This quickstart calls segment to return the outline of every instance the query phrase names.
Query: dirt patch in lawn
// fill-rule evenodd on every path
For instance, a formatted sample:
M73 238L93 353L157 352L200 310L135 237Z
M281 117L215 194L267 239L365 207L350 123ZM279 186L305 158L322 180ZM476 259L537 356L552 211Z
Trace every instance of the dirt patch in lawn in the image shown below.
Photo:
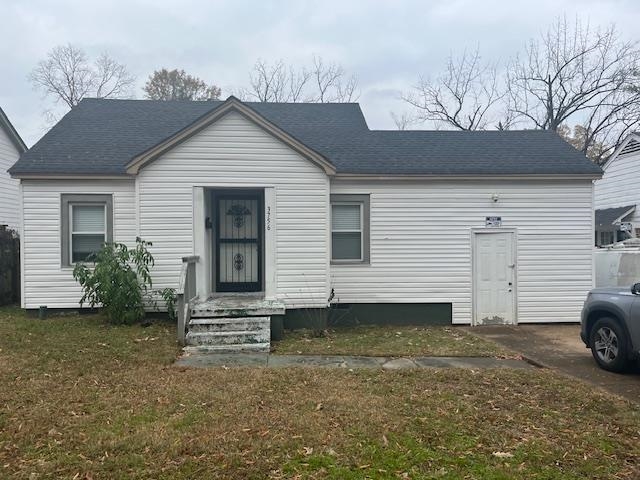
M543 370L519 371L416 370L412 371L235 368L199 369L171 367L176 351L173 327L161 324L147 328L106 326L100 317L74 317L42 321L25 319L19 312L0 310L0 386L0 478L143 478L176 479L199 478L321 478L344 479L369 478L544 478L549 479L610 478L636 478L640 473L640 410L631 404L594 392L587 386Z
M320 336L309 330L286 331L283 340L272 343L273 352L280 354L367 355L370 356L483 356L492 357L515 356L513 352L489 340L480 338L457 327L445 327L387 326L368 325L362 326L328 329Z

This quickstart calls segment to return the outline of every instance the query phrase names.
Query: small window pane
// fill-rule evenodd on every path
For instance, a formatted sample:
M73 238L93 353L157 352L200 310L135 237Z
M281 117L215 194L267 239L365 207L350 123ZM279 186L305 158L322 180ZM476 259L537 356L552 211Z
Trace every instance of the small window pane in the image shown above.
M96 232L104 233L105 229L105 205L72 205L73 213L72 215L73 219L73 232Z
M335 205L332 205L332 230L337 231L360 231L361 227L361 209L359 204L351 205L344 205L339 204Z
M608 245L612 244L614 240L613 236L613 232L601 232L601 245Z
M332 235L332 258L336 260L361 260L361 233L338 233L334 232Z
M82 234L72 234L72 262L85 261L90 254L97 252L101 249L105 239L104 234L95 235L95 234L86 235Z

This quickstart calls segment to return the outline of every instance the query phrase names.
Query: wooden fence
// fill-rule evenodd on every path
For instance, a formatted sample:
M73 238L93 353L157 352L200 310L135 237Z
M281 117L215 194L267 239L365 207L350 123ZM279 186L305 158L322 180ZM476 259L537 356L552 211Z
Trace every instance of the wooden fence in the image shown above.
M17 232L4 226L0 226L0 305L14 304L20 302L20 244Z

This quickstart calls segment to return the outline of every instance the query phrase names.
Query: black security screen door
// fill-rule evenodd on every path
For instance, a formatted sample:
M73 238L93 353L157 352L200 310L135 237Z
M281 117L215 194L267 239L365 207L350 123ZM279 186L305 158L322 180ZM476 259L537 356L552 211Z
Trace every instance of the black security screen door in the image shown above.
M217 292L246 292L261 291L262 261L262 195L252 193L244 194L221 194L216 197L216 210L217 226L216 230L217 270L216 278Z

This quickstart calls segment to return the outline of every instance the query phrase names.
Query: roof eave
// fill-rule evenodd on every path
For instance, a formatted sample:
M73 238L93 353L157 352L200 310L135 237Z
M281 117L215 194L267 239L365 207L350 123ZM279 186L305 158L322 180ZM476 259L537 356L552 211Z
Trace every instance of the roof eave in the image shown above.
M613 224L621 223L623 219L635 211L636 207L634 206L632 206L625 210L623 214L618 217L614 220Z
M528 180L596 180L602 178L602 173L574 174L451 174L447 175L429 174L378 174L340 173L335 174L335 179L346 180L370 180L374 181L397 180L465 180L489 179Z
M619 154L626 146L632 139L636 139L636 141L640 142L640 135L636 132L632 132L625 137L616 148L613 153L609 156L607 160L602 166L603 171L606 171L607 167L616 159Z
M10 121L4 111L0 107L0 125L5 131L9 137L12 143L15 147L20 153L24 153L27 149L27 147L15 128Z
M135 178L131 175L126 173L120 174L79 174L57 173L30 173L12 172L9 170L11 177L15 179L26 180L66 180L70 179L79 180L125 180Z

